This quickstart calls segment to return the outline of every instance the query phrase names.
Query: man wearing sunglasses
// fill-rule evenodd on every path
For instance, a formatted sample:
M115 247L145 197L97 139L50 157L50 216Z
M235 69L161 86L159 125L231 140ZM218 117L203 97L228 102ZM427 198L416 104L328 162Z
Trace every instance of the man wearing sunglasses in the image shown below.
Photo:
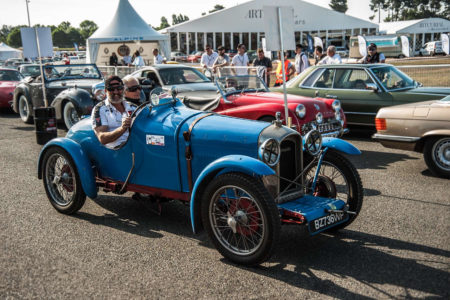
M143 94L141 85L140 85L138 80L134 77L130 75L126 75L122 80L124 84L125 92L124 97L125 95L125 100L136 105L140 105L142 101L140 100L145 100L145 94Z
M367 55L360 60L359 62L366 64L383 63L385 63L385 57L383 53L378 53L376 44L372 43L368 46L367 51Z
M91 114L92 126L96 135L100 142L108 148L113 149L119 146L127 140L129 133L129 129L131 122L131 118L130 116L135 109L124 100L124 85L120 77L114 75L107 78L105 82L105 89L107 94L107 98L95 106Z

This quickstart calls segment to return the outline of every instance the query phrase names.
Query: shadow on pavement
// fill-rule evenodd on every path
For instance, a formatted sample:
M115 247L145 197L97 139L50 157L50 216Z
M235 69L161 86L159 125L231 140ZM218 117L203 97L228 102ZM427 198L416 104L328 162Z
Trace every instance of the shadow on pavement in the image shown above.
M310 238L304 227L284 226L278 247L270 261L255 267L245 267L231 263L225 259L221 259L223 263L281 281L296 287L312 291L335 298L370 298L345 288L345 282L356 282L370 287L387 297L395 298L400 295L390 295L388 291L390 286L402 287L407 298L411 290L446 298L450 296L448 286L450 275L445 270L450 255L449 251L399 240L344 229L336 235L321 234ZM189 210L186 206L175 201L164 203L161 216L149 212L142 204L127 197L101 195L94 202L110 212L99 216L80 211L73 217L91 222L96 225L106 226L148 238L160 238L167 232L191 239L208 248L213 248L205 234L193 235L191 228ZM408 251L408 257L421 257L425 254L428 260L405 258L398 256L401 251ZM319 271L325 272L330 276L339 278L342 280L330 280L323 276L316 275ZM395 249L396 255L389 253ZM342 285L335 282L342 282Z
M357 169L386 169L391 164L400 161L415 160L419 159L416 157L410 156L406 154L386 152L364 150L360 156L347 156L354 164Z

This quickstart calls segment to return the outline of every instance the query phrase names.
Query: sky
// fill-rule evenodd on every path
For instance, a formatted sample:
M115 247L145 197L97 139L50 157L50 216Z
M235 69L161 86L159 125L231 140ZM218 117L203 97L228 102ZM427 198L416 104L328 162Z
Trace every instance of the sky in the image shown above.
M73 27L78 27L83 20L91 20L101 27L108 25L117 8L118 0L77 0L73 1L65 0L30 0L29 5L31 25L37 24L48 25L57 25L64 21L69 21ZM147 0L128 0L131 4L146 22L154 26L159 26L162 15L168 18L170 24L172 14L182 14L186 15L191 19L200 17L202 12L207 12L213 8L215 4L221 4L227 8L241 3L248 2L247 0ZM0 26L5 25L26 25L28 24L25 0L0 0ZM347 0L349 9L346 14L360 18L369 21L369 17L372 13L369 8L369 4L370 0ZM304 0L328 8L329 0Z

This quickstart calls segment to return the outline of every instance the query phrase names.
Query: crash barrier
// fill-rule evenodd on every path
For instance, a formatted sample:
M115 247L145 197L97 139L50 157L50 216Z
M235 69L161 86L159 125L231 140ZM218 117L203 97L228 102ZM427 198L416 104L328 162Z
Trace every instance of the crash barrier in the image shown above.
M40 107L38 108L34 108L34 118L35 128L36 134L37 144L41 145L45 144L52 139L57 137L56 116L56 111L54 107Z
M430 87L432 86L437 87L450 87L450 64L440 64L438 65L415 65L395 66L400 70L416 81L422 83L423 86Z

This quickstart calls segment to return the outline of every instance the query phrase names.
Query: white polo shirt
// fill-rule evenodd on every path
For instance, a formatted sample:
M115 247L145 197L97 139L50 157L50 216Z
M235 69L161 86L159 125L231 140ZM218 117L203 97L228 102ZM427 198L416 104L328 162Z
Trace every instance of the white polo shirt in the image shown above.
M124 106L125 110L123 114L118 111L110 102L108 98L96 105L92 111L91 117L92 125L94 129L100 126L108 126L107 132L111 132L118 128L122 126L122 118L128 117L128 112L132 112L136 109L128 104L127 100L122 102ZM112 142L104 145L108 148L113 149L121 144L127 140L129 135L129 131L127 130L116 140Z
M247 54L248 53L244 53L242 56L238 54L233 57L232 62L233 66L235 66L240 67L235 69L236 73L236 75L248 75L248 68L242 68L244 67L248 67L249 61Z
M213 51L210 56L209 54L208 56L207 52L205 52L202 54L200 63L202 66L205 65L208 67L212 67L218 56L218 53L217 53Z
M324 58L318 63L319 65L326 64L342 64L342 61L340 55L336 53L333 57L328 56L328 55Z
M164 60L164 58L159 54L156 56L154 56L154 64L163 64Z

